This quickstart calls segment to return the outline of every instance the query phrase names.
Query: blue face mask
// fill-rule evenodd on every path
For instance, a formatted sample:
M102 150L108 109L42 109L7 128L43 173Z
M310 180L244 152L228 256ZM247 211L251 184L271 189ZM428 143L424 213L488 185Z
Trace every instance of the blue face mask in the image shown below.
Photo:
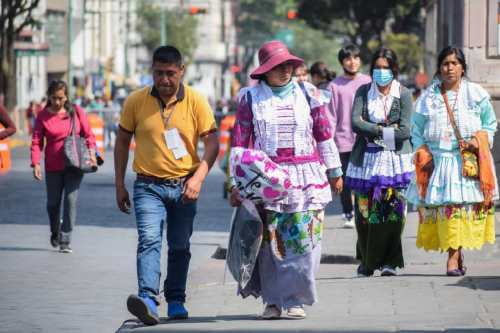
M372 74L374 82L378 85L381 86L385 86L389 84L393 79L393 74L391 70L389 69L374 69Z

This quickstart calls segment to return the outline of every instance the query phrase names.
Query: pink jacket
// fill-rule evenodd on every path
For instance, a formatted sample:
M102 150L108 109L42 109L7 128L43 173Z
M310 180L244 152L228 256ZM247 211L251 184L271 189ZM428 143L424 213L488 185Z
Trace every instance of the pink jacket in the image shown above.
M41 153L44 147L44 142L46 143L44 152L45 170L51 172L65 170L64 141L71 131L71 120L68 114L61 116L50 112L47 107L38 114L36 119L32 137L31 152L31 162L32 166L40 163ZM74 108L77 114L75 114L75 134L85 137L89 148L95 149L95 138L92 132L84 110L78 106L74 105Z

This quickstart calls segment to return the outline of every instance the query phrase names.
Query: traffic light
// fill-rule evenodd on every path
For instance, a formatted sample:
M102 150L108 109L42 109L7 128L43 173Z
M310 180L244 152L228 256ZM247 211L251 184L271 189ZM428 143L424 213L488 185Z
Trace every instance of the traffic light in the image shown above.
M189 9L189 15L207 14L207 8L200 7L196 6L190 6Z
M292 9L287 11L287 19L289 20L293 20L298 18L298 14L297 10Z
M231 65L230 67L230 71L233 73L237 73L241 72L241 67L237 65Z

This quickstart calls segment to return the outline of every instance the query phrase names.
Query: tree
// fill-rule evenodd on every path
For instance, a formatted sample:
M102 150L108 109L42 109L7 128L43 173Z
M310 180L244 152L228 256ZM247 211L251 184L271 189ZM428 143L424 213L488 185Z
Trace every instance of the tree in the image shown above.
M150 54L161 44L161 10L165 10L167 44L177 47L183 55L186 64L189 64L193 59L193 54L198 44L197 33L197 18L180 9L161 9L147 1L141 1L138 7L137 12L138 17L137 30L142 37L142 43L146 48Z
M357 44L361 50L361 56L365 63L369 61L372 50L369 46L371 42L376 41L375 45L381 45L384 33L412 33L418 36L423 36L423 25L419 15L422 5L421 0L373 0L369 2L362 0L318 0L312 1L300 0L298 5L299 17L304 19L311 27L323 30L328 36L345 36L346 42Z
M290 47L290 51L294 54L304 59L305 63L309 65L316 61L322 61L326 63L331 70L335 69L337 73L341 66L338 64L337 55L340 45L335 39L329 38L321 31L310 28L303 20L299 20L290 25L290 29L294 32L294 45Z
M415 34L399 33L391 33L384 35L383 44L384 45L394 50L397 56L401 73L406 73L409 77L413 77L419 69L423 58L423 46L419 39ZM371 48L376 49L379 45L374 45L369 47Z
M297 8L297 0L238 0L237 5L236 25L238 33L238 44L244 47L242 73L247 74L259 47L265 42L274 39L280 39L287 43L290 50L298 56L302 57L308 63L318 60L322 60L331 65L336 65L336 55L338 48L338 41L328 37L321 31L313 28L309 26L302 20L293 19L294 15L290 16L289 12Z
M14 49L14 43L23 29L27 27L38 25L38 21L33 18L33 13L38 5L40 0L9 0L0 2L1 9L0 17L0 91L5 97L5 104L8 110L12 108L16 105L17 96L16 85L16 57Z

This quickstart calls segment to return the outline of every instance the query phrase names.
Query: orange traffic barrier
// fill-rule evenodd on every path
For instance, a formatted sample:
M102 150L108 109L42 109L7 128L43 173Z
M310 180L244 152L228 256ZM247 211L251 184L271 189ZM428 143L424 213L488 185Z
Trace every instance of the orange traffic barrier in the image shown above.
M104 123L103 119L96 114L90 113L87 117L91 128L96 140L96 147L101 156L104 154Z
M10 171L11 167L11 157L10 153L9 140L7 139L2 139L4 140L0 140L0 174ZM2 131L6 128L1 124L0 125L0 131Z
M236 119L235 114L229 114L222 119L220 124L219 139L219 152L218 157L219 159L223 158L230 144L231 136L231 131L234 126Z

